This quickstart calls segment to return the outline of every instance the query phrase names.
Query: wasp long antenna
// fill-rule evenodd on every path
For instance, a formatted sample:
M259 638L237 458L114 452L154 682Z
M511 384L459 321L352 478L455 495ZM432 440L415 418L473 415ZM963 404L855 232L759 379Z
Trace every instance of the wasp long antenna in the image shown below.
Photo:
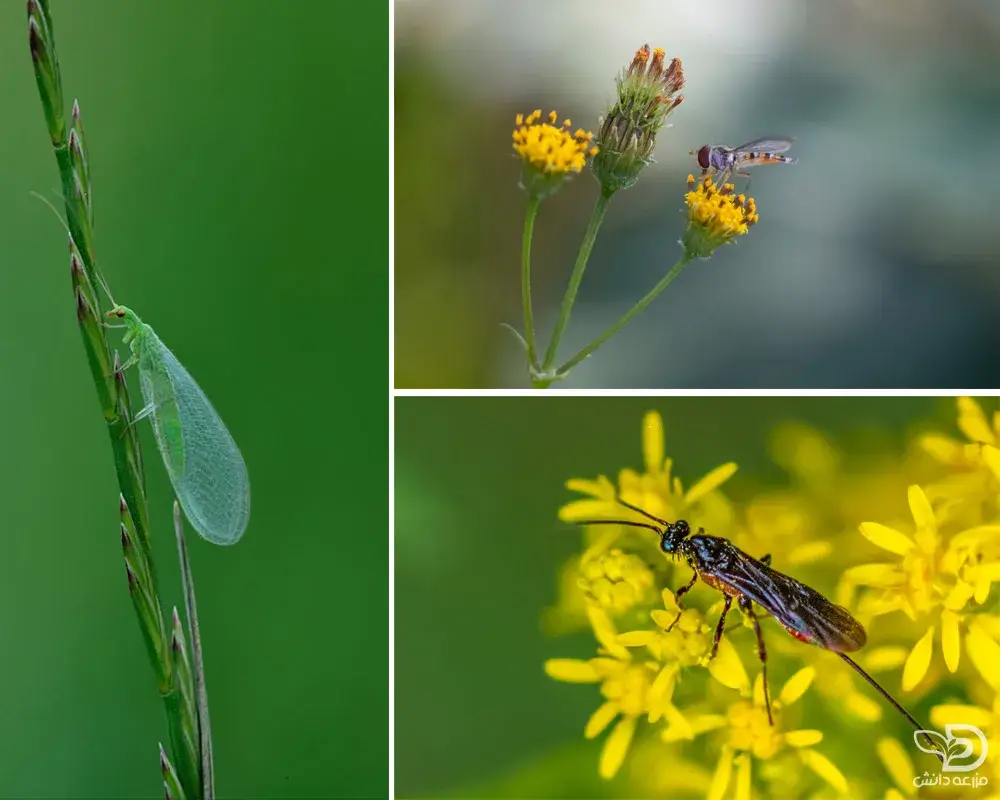
M32 189L29 193L46 204L55 215L66 232L72 239L72 233L67 221L60 214L52 202L48 198L37 192ZM92 271L112 306L118 305L114 300L108 285L100 272L96 268ZM65 203L65 197L59 192L54 193ZM69 207L67 203L67 209L69 213Z
M660 528L651 524L633 521L623 520L581 520L575 522L576 525L621 525L648 529L662 535L664 531Z
M642 509L627 502L620 498L617 498L617 502L629 509L634 511L639 514L664 526L668 526L670 523L665 520L661 519Z
M872 677L859 665L847 655L841 652L836 653L859 674L897 710L902 714L917 732L921 734L925 741L943 763L945 757L938 751L936 743L927 734L925 730L909 712L904 708Z

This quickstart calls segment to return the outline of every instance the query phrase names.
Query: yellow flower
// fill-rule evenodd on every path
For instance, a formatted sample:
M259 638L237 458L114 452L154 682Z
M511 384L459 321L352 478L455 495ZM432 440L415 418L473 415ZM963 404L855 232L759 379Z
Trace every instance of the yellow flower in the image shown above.
M773 726L769 720L767 710L764 706L763 682L759 676L755 684L753 701L742 700L732 704L727 714L691 716L688 721L692 729L700 733L724 728L727 739L721 750L707 800L721 800L725 798L749 798L752 780L751 763L754 758L765 761L782 754L794 753L801 762L843 795L847 790L847 782L840 770L828 759L811 747L824 739L822 731L809 729L782 731L780 709L796 702L810 686L815 675L815 669L808 667L797 672L784 684L772 706ZM669 727L661 734L664 741L673 741L676 737ZM731 776L736 767L735 787Z
M591 144L594 135L581 129L571 133L571 121L567 119L557 126L558 115L555 111L550 112L547 122L542 122L542 111L536 110L526 117L521 114L516 115L513 136L513 148L524 163L522 185L529 193L541 196L553 192L572 173L579 173L586 164L587 158L595 155L598 149Z
M658 412L648 412L643 421L643 450L645 470L642 474L630 469L621 470L617 487L604 475L595 480L573 479L567 481L567 488L588 495L588 499L572 501L559 510L559 519L565 522L577 522L589 519L643 519L616 502L618 497L658 517L673 520L683 514L692 516L715 531L730 525L731 508L714 493L717 488L736 472L737 465L731 462L721 465L686 490L679 478L671 476L672 460L664 456L664 436L662 419ZM623 532L621 528L613 527L598 534L590 549L598 551L608 548ZM690 515L696 505L699 513Z
M658 663L663 665L652 686L649 697L649 722L655 722L664 715L680 730L687 732L679 738L692 738L693 734L686 727L683 718L672 706L673 691L681 668L698 665L707 667L710 674L724 686L748 692L749 680L741 660L730 642L724 635L714 658L708 659L713 644L714 626L709 626L697 610L688 608L681 612L673 592L665 588L662 592L664 608L653 610L650 615L657 626L656 630L646 629L627 632L618 636L617 642L626 647L645 647Z
M589 719L583 734L590 740L602 732L618 717L618 721L605 742L599 764L600 775L607 780L615 776L627 755L639 718L649 713L649 693L661 667L656 661L635 661L628 650L617 642L617 633L609 617L599 608L592 606L589 611L595 635L602 646L598 651L598 657L584 661L576 659L550 659L545 664L545 672L554 679L574 683L599 683L605 701Z
M687 226L682 243L688 258L707 258L721 245L730 242L734 237L747 234L750 227L759 220L755 200L742 194L733 195L734 186L728 183L719 188L710 175L696 182L693 176L688 175L689 190L684 198L689 209Z
M991 685L1000 685L1000 676L990 665L994 656L1000 659L1000 645L971 618L961 613L971 598L981 598L984 603L992 581L1000 579L1000 565L991 562L983 566L980 559L970 564L967 554L991 536L988 525L985 532L982 526L956 534L944 550L935 513L923 489L915 485L908 490L909 502L916 529L912 537L894 528L872 522L861 523L860 531L871 542L900 557L898 564L871 563L852 567L845 572L844 579L847 584L875 587L882 591L879 595L865 598L860 605L861 613L875 616L901 610L912 620L932 618L931 624L909 652L903 668L902 686L904 691L911 691L926 677L931 663L936 632L940 625L941 651L949 672L956 672L960 663L963 623L966 629L965 646L973 665Z
M609 196L618 190L632 186L645 166L651 162L657 135L664 125L668 116L684 99L678 93L685 83L680 59L674 58L666 65L664 49L651 49L647 43L637 51L630 66L617 77L617 99L602 119L597 139L600 151L592 163L592 171L599 182L605 195Z
M595 554L580 563L578 585L587 598L613 614L620 614L630 611L635 605L648 599L653 588L654 578L652 571L642 559L633 554L625 553L617 547L606 552Z

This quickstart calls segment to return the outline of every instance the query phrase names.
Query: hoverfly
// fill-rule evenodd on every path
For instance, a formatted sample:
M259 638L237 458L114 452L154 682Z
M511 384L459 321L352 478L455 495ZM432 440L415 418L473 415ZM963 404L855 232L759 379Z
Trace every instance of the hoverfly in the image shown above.
M718 145L706 145L690 153L696 156L703 176L712 171L723 174L719 185L725 184L732 174L748 176L744 169L764 164L794 164L797 158L780 155L791 147L794 139L782 137L770 137L757 139L734 148Z

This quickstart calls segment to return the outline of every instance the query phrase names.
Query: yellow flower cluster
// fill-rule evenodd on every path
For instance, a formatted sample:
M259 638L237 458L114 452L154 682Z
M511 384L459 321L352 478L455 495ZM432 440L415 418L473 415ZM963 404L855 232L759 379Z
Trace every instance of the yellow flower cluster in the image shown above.
M559 510L561 521L642 520L618 503L618 498L671 522L682 518L758 557L771 552L775 566L849 608L868 630L868 642L856 659L925 724L942 731L947 723L977 724L992 745L980 772L1000 789L1000 605L995 584L1000 582L1000 413L989 421L975 400L960 398L958 424L968 442L933 433L918 437L904 458L890 452L845 454L818 432L797 424L782 425L774 434L773 457L788 472L790 488L761 493L738 507L720 491L737 466L724 463L686 489L665 453L663 420L653 411L643 421L644 471L623 469L615 483L605 477L569 480L566 487L583 495ZM924 770L938 771L936 760L915 750L910 730L875 691L826 650L801 643L764 619L768 674L784 677L768 712L751 622L724 630L716 656L709 659L722 600L717 590L697 589L685 595L683 612L672 589L687 583L692 573L686 564L669 566L654 532L622 524L584 526L582 555L566 565L557 602L545 615L561 619L560 632L589 626L599 644L595 659L551 659L544 668L556 680L599 683L604 701L585 726L585 737L595 738L611 727L602 750L598 772L607 779L619 773L631 751L642 767L625 771L630 795L699 794L711 800L812 796L913 796L915 778ZM812 701L801 708L796 702L812 688ZM850 755L862 751L874 755L867 763ZM947 692L934 692L947 677ZM853 731L844 747L843 728Z
M689 189L684 198L689 210L687 229L684 240L685 248L691 257L707 257L720 245L728 242L737 236L747 234L750 227L759 221L755 200L742 194L734 195L734 184L716 185L710 175L697 182L691 174L687 179Z
M568 118L557 126L558 114L553 110L548 116L548 122L541 122L542 110L535 110L526 117L520 113L516 116L513 134L513 146L516 153L534 170L549 176L562 176L571 172L578 173L585 167L587 158L597 153L597 148L591 145L593 134L580 129L570 134L571 122Z

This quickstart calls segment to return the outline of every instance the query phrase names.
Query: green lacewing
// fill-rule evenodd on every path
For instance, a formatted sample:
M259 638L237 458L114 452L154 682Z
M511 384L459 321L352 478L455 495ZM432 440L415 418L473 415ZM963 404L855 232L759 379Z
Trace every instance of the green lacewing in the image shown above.
M126 331L122 341L130 347L132 355L123 367L138 365L144 407L136 414L134 422L150 416L158 447L181 508L196 531L205 539L218 545L232 545L241 538L247 527L250 508L250 490L246 465L233 438L201 388L151 328L130 309L116 304L107 316L121 320Z

